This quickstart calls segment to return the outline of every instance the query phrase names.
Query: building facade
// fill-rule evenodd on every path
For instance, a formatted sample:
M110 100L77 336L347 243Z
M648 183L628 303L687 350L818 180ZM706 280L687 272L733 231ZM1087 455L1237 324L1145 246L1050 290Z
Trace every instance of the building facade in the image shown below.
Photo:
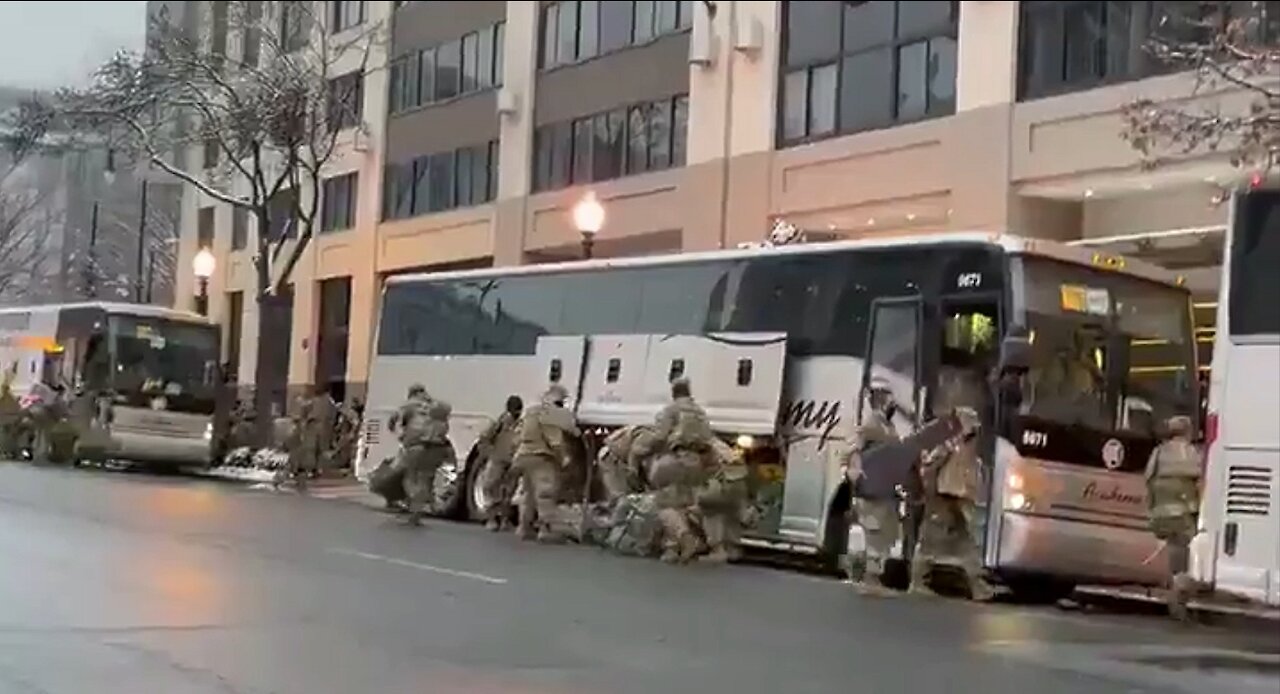
M607 218L593 245L599 257L717 249L761 239L777 218L840 238L961 230L1005 231L1045 239L1119 246L1186 269L1198 293L1213 295L1225 207L1212 203L1219 186L1237 174L1224 154L1181 155L1149 171L1121 137L1121 109L1138 97L1235 107L1245 96L1232 91L1194 92L1193 75L1163 74L1142 48L1155 2L657 2L648 0L536 2L328 2L332 33L381 22L388 34L362 84L363 118L324 186L321 228L293 274L292 316L264 328L290 387L322 382L358 397L367 377L382 281L394 273L544 262L579 257L582 250L569 210L590 190L604 204ZM182 269L200 246L211 246L220 263L210 285L212 315L224 324L228 357L249 386L257 354L252 247L229 210L187 190L183 205ZM190 307L194 280L180 272L177 304ZM1173 250L1133 238L1176 238Z

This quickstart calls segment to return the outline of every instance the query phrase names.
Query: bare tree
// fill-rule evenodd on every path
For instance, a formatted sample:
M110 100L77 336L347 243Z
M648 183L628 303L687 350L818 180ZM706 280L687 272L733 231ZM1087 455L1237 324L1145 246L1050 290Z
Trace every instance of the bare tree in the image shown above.
M377 23L333 34L316 11L330 3L283 1L210 3L212 15L199 23L208 31L192 32L161 14L152 18L151 38L143 54L121 53L98 69L89 88L62 91L43 112L33 107L24 127L38 132L42 123L58 123L71 130L108 138L113 148L180 180L212 199L249 212L255 220L257 235L254 251L260 346L278 338L264 322L278 310L290 310L281 300L293 271L310 242L318 222L319 191L325 167L352 138L349 126L356 125L355 138L364 136L360 102L373 48L383 40L383 27ZM273 367L260 357L255 374L258 412L266 412L271 400L264 387ZM241 38L239 56L228 53L231 36ZM179 152L200 156L174 156Z
M38 274L48 250L49 231L46 224L48 212L43 205L49 192L37 171L27 169L28 156L35 151L30 134L6 127L0 154L0 300L17 297L19 293L27 293L39 280Z
M1160 104L1146 98L1130 104L1124 111L1124 139L1143 156L1148 167L1159 164L1165 154L1182 155L1205 151L1230 153L1232 165L1264 173L1280 163L1280 9L1274 2L1186 2L1158 4L1163 8L1146 48L1157 60L1172 70L1193 71L1197 78L1191 96L1227 89L1241 90L1247 97L1248 107L1225 112L1218 100L1206 106L1194 107L1184 102Z

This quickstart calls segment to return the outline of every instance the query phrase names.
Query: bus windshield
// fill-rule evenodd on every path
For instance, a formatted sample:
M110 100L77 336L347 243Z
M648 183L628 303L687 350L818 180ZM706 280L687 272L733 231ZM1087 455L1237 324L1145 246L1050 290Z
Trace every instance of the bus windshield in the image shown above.
M113 314L110 318L113 352L113 388L122 404L155 407L158 398L162 398L163 409L201 413L212 412L215 398L219 352L218 334L216 327L158 318Z
M1194 415L1198 408L1193 328L1187 291L1123 274L1040 258L1019 258L1025 298L1025 326L1032 332L1031 365L1022 406L1023 413L1068 425L1107 431L1121 431L1140 436L1155 436L1160 423L1172 415Z

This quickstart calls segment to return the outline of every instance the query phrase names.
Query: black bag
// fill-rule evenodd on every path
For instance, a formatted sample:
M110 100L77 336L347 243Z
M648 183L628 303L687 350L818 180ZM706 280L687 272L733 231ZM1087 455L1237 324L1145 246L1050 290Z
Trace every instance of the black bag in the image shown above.
M404 487L404 469L395 465L395 457L383 459L379 466L370 474L368 483L370 491L383 497L390 503L397 503L407 499L407 494Z
M913 468L923 453L940 445L961 433L961 424L955 416L948 415L930 422L915 433L896 443L881 444L866 451L862 454L863 474L858 492L863 498L878 499L887 499L896 497L896 487L907 485L913 472Z

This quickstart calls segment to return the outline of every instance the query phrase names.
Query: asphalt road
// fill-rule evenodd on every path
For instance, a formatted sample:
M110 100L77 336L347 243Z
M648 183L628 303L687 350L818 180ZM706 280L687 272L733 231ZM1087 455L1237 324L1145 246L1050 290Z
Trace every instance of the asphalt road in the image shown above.
M861 597L834 580L759 567L671 567L578 547L542 547L468 526L437 522L417 532L356 504L258 492L218 482L0 463L0 693L391 693L782 692L1019 692L1052 693L1276 691L1280 681L1274 637L1175 625L1157 619L1097 617L1041 608L973 604L943 599Z

